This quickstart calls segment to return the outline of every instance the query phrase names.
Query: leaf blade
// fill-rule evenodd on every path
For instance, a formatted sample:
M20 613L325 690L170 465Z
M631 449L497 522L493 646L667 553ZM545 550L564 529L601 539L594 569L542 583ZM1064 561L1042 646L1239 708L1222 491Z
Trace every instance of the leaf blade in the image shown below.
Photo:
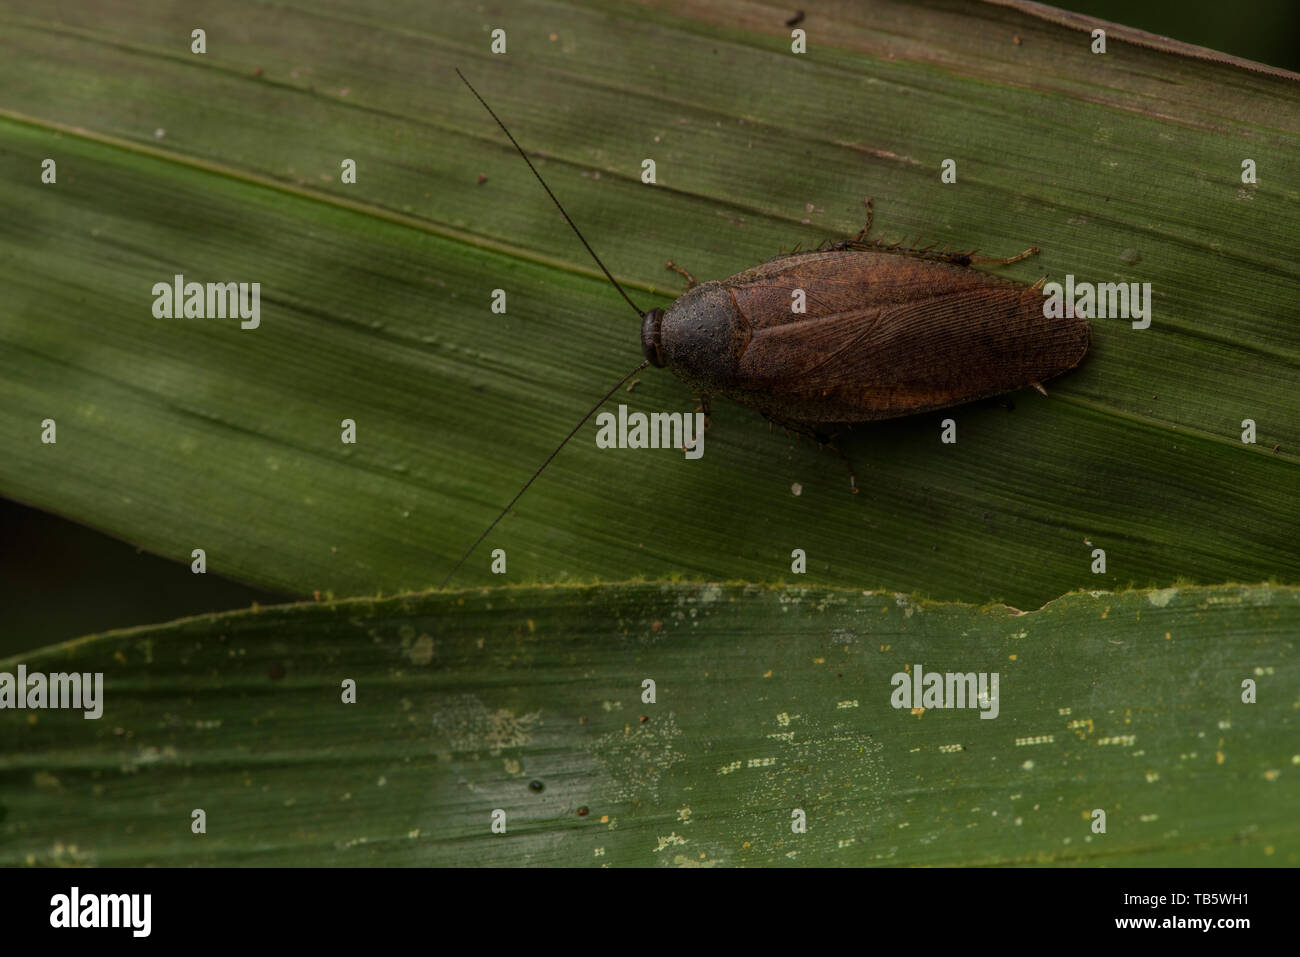
M1294 588L1239 586L1066 596L1035 612L924 602L907 596L835 589L648 583L622 586L512 588L276 607L89 637L24 658L29 672L104 671L104 718L86 722L78 711L35 711L0 758L6 808L0 857L6 864L175 865L891 865L1295 865L1300 852L1294 820L1295 632L1300 626L1300 596ZM893 708L893 674L923 671L1000 673L997 718L980 719L981 709ZM1240 703L1242 678L1258 682L1258 705ZM190 834L190 812L206 810L208 834ZM356 680L356 704L340 704L343 678ZM790 832L795 807L808 813L807 834ZM1105 834L1091 830L1096 807L1108 814ZM498 808L507 814L504 836L489 829ZM642 702L645 678L655 681L656 703Z

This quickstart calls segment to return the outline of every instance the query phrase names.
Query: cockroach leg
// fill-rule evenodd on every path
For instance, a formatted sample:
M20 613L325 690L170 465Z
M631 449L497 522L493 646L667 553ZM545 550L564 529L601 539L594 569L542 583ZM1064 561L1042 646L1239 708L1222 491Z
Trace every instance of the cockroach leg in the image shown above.
M688 281L687 289L693 288L699 283L692 274L685 269L677 265L670 260L665 262L665 267L682 275Z
M1009 257L982 257L975 254L980 250L972 250L968 252L958 252L941 249L937 250L933 246L923 249L899 249L894 251L907 255L912 255L962 266L968 266L975 263L998 265L1006 265L1018 262L1039 252L1038 247L1032 247L1017 255Z
M972 256L968 257L970 262L975 263L1002 265L1007 265L1021 261L1038 253L1039 249L1035 246L1032 246L1021 253L1014 256L1002 258L992 257L978 257Z
M866 240L866 235L871 226L873 217L870 197L864 201L868 212L867 220L862 230L852 239L834 244L829 248L837 250L857 248L869 248L964 266L974 263L997 265L1007 265L1021 261L1040 252L1037 246L1031 247L1017 255L1008 257L981 257L976 255L978 249L967 252L951 251L946 245L941 248L936 248L939 244L935 243L923 248L918 248L920 238L910 245L906 245L906 240L890 243L879 240ZM1041 288L1041 282L1034 288Z
M850 492L853 494L858 494L859 490L856 483L856 475L852 462L844 451L830 440L836 436L829 436L821 445L823 450L828 448L837 454L846 467L849 473L850 485Z
M863 242L872 225L874 216L871 196L864 199L864 205L866 209L866 217L864 225L861 229L850 242L857 243Z
M850 491L854 494L858 493L855 470L851 461L847 455L834 441L837 435L828 433L819 428L819 424L787 419L765 412L760 413L768 420L770 429L775 425L780 425L787 435L793 433L798 441L806 435L817 442L821 450L829 449L837 454L848 470L850 479Z
M1028 384L1031 386L1044 396L1047 396L1048 394L1043 386L1038 382L1034 382L1032 381Z
M857 495L859 491L856 482L856 474L852 462L842 448L833 441L837 436L818 432L814 432L814 436L817 440L822 451L829 449L835 453L845 465L849 473L850 485L850 492Z
M873 210L871 197L866 197L863 202L866 209L866 217L864 225L855 236L847 240L825 242L818 247L818 251L828 249L837 251L865 246L879 246L878 242L867 240L866 237L871 228L873 221Z
M703 427L707 430L711 425L711 397L707 395L692 396L692 400L698 403L697 407L694 411L698 412L703 411L705 418Z
M807 435L823 442L827 437L817 429L814 423L788 419L776 414L760 411L761 415L770 423L780 426L787 435L793 433L797 436Z

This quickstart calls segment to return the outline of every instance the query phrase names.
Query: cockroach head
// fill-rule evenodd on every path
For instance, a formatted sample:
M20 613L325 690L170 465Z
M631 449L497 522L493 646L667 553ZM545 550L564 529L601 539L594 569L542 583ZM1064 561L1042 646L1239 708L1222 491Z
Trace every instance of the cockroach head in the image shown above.
M661 341L661 324L664 314L664 310L660 308L653 308L643 314L643 319L641 333L641 339L644 357L655 367L663 368L665 364L663 360Z

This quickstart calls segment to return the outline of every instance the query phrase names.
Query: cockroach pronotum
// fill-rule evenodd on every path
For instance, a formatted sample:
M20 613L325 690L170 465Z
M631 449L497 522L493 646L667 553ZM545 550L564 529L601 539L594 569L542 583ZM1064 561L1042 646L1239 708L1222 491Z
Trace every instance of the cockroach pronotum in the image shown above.
M872 221L871 200L866 200L866 224L852 239L825 244L813 251L783 255L721 281L700 282L670 261L665 265L684 275L690 285L668 309L640 310L604 265L503 122L457 68L458 75L506 135L600 269L640 318L644 361L624 377L591 408L469 549L444 580L443 587L574 435L622 385L648 365L669 369L699 394L706 416L713 396L721 395L756 410L771 422L829 443L828 426L892 418L959 405L1042 383L1077 366L1090 346L1090 325L1080 317L1045 318L1040 281L1031 285L969 269L972 263L1007 265L1037 253L1037 246L1003 259L933 249L903 249L866 240ZM801 290L804 312L790 306Z

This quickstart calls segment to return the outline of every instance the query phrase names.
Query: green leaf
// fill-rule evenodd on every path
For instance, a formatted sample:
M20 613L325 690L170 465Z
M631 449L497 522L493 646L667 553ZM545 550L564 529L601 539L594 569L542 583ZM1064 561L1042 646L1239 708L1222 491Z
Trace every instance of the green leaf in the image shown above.
M103 717L86 721L79 711L30 711L0 756L0 864L165 865L561 864L566 865L915 864L1288 865L1300 863L1296 634L1300 626L1300 589L1233 586L1069 595L1035 611L924 602L902 595L837 589L658 584L516 588L277 607L101 635L26 657L28 672L104 671ZM919 666L926 672L998 673L997 708L895 709L893 675ZM356 681L356 704L341 703L344 679ZM206 814L206 834L191 834L192 811ZM1245 680L1256 682L1258 704L1242 703ZM807 813L807 833L791 832L796 808ZM506 833L490 831L495 810L505 811ZM655 703L642 700L645 680L654 680ZM1105 812L1105 833L1094 833L1097 808Z
M1041 256L1003 271L1016 277L1152 283L1152 327L1097 319L1090 357L1048 391L858 429L843 441L865 493L852 497L836 457L769 431L753 411L718 402L704 457L595 449L590 425L562 454L460 574L460 584L488 582L487 548L508 550L512 580L783 579L796 546L821 582L1034 606L1071 588L1298 578L1300 407L1293 315L1300 216L1300 98L1295 78L1113 28L1105 56L1090 53L1089 21L995 6L850 5L808 16L809 53L792 55L785 8L747 4L513 3L486 21L480 4L400 2L374 6L191 5L167 13L95 3L10 3L0 20L0 448L0 491L181 560L204 547L210 570L303 594L389 592L435 585L594 400L639 360L637 321L594 268L516 155L451 70L459 64L532 153L561 200L642 308L666 304L681 284L661 267L669 256L703 278L728 276L794 245L856 232L865 195L876 199L876 235L1010 253L1037 243ZM261 282L262 326L243 332L233 321L152 318L152 285L179 273L191 280ZM689 390L652 369L623 401L636 410L689 410ZM488 53L489 27L508 30L508 55ZM939 443L939 419L958 420L958 445ZM639 182L642 159L657 159L658 185ZM195 25L208 29L208 53L189 52ZM507 315L488 311L494 288L509 291ZM58 184L39 182L42 159L58 161ZM356 185L338 181L343 158L358 161ZM1108 551L1108 573L1090 573L1093 547ZM358 445L340 443L342 419L357 421ZM939 182L943 159L957 160L958 184ZM44 418L58 422L57 445L39 442ZM1259 444L1241 444L1243 419L1257 421ZM1258 164L1258 186L1240 182L1245 158Z

